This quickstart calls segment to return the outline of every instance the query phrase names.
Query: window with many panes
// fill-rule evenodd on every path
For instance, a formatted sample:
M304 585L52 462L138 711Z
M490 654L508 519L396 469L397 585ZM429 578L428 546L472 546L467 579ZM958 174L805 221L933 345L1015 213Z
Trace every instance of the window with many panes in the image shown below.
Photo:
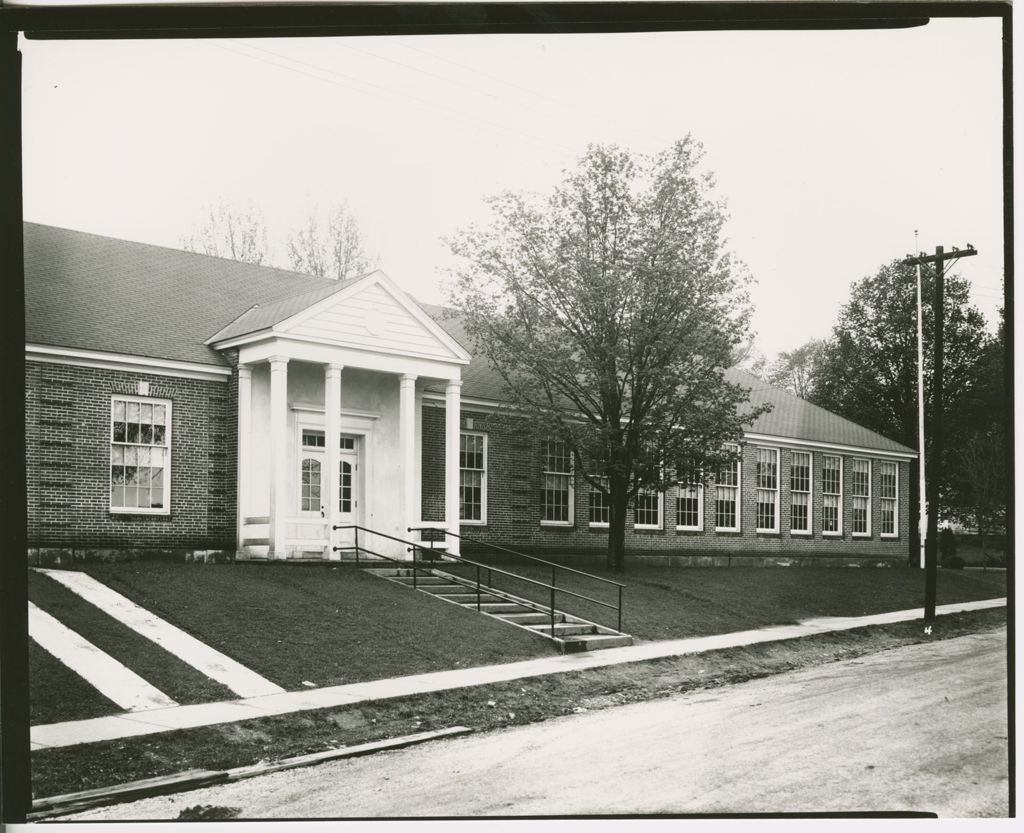
M591 485L589 493L589 525L597 527L610 525L610 500L607 491L609 484L608 477L597 478L606 491L601 490Z
M739 510L741 461L737 460L720 466L716 474L715 526L717 531L739 531L740 527ZM736 451L735 447L730 447L730 451Z
M792 456L790 486L791 484L791 534L809 534L811 530L811 477L812 457L810 452L799 452L793 451Z
M756 508L757 532L778 532L778 458L779 454L778 449L758 447L757 452L757 457L755 481L756 485Z
M111 402L110 505L111 511L120 512L165 514L169 512L171 402L164 400L117 396Z
M654 489L643 488L639 489L634 502L634 528L641 529L662 529L661 513L662 509L662 494Z
M563 441L546 441L542 447L541 523L570 525L573 519L572 494L572 459L570 450Z
M681 467L677 477L679 483L676 502L676 528L680 530L693 530L698 531L703 528L703 490L702 479L699 471L690 467Z
M485 434L463 433L460 437L460 520L467 523L478 523L482 524L486 522L486 438Z
M884 537L895 537L897 533L896 525L898 492L898 472L897 463L893 462L881 461L879 465L879 497L881 529L880 534Z
M841 513L842 495L842 457L825 454L822 459L822 534L842 534L842 517Z
M348 459L339 460L339 481L338 504L339 513L347 514L352 513L358 502L354 494L355 485L354 480L356 465L354 458L350 454ZM339 447L341 451L355 451L355 438L351 436L340 436Z
M869 536L871 532L870 520L871 474L871 467L870 460L855 458L851 460L851 503L852 535Z

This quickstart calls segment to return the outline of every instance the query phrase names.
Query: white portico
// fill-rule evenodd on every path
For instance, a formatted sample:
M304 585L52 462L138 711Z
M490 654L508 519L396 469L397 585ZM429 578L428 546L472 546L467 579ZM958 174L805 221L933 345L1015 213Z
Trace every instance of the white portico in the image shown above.
M207 342L217 350L238 350L238 549L277 558L317 555L337 557L331 547L351 544L352 530L331 532L333 525L357 524L404 540L411 537L406 528L420 525L422 389L443 383L446 391L445 527L459 531L459 416L462 367L470 362L467 352L380 271L246 312ZM397 543L388 550L379 538L373 546L394 557L410 557ZM448 549L457 553L458 538L451 538Z

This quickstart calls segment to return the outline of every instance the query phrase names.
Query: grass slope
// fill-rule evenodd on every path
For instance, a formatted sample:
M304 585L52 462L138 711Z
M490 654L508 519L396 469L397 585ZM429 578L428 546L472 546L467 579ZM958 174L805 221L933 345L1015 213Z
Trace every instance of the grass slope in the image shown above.
M924 571L906 568L857 568L669 567L629 566L624 576L600 569L588 572L629 585L623 592L623 629L640 640L658 640L715 634L797 622L803 619L828 616L854 616L923 607ZM1006 596L1005 572L938 571L938 604ZM557 585L603 601L615 602L614 588L568 572L557 572ZM560 594L556 596L556 606L614 628L616 612ZM548 591L495 575L496 587L548 604ZM552 569L522 561L512 566L494 565L550 584ZM475 579L475 567L445 565L445 569Z
M197 703L234 699L238 696L226 687L209 678L150 640L132 630L48 576L29 570L29 597L31 601L100 649L117 660L178 703ZM70 714L75 705L69 700L67 714L58 713L54 719L58 721L73 719ZM39 689L53 684L49 679L41 678L34 681L34 688ZM120 710L115 706L108 714Z
M551 643L524 631L348 567L331 567L324 565L212 564L138 561L127 563L86 565L87 572L158 615L289 690L301 688L304 681L325 686L524 659L554 653Z
M891 648L1005 626L1005 608L938 617L929 635L918 621L858 629L703 653L505 682L159 734L34 752L32 756L33 790L37 798L196 769L220 770L461 724L483 731L538 722L581 710L592 710L672 696L678 693L721 686L791 670L851 658Z

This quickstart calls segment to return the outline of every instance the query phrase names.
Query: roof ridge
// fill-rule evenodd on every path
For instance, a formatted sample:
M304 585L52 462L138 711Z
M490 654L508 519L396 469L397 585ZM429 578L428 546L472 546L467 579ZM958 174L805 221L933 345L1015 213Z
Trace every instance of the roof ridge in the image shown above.
M876 430L828 409L800 396L785 388L776 385L739 366L735 366L731 369L740 372L765 385L762 390L775 391L798 401L803 404L856 427L863 429L898 445L908 450L917 453L915 449ZM756 389L751 389L751 392L756 392Z

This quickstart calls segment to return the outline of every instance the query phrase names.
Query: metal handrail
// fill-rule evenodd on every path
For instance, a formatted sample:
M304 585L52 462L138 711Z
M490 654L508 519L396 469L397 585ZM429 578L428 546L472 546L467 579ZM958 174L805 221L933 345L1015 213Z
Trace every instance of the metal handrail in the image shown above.
M534 556L497 545L489 542L452 532L445 528L437 527L408 527L406 531L439 531L456 538L484 546L549 566L556 567L561 570L592 578L597 581L623 588L627 585L586 572L559 564Z
M555 591L591 602L618 611L618 626L617 631L621 633L622 612L622 589L625 585L614 582L609 582L618 586L618 604L614 605L567 589L557 587L554 583L549 584L472 560L449 552L444 552L444 557L477 567L477 606L480 607L480 569L487 569L489 577L493 572L550 590L551 635L554 636L554 605ZM416 555L417 550L431 554L432 562L438 551L419 542L409 541L356 524L331 525L332 531L351 529L355 531L355 547L358 561L358 534L360 530L407 546L413 554L413 587L417 586L416 578L417 574ZM545 562L553 567L553 582L555 569L568 569L552 562ZM379 556L398 563L406 563L386 556ZM351 548L335 546L331 550L336 551ZM579 571L571 570L586 576L592 575ZM603 581L608 581L596 576L592 576ZM379 555L367 549L370 554Z

